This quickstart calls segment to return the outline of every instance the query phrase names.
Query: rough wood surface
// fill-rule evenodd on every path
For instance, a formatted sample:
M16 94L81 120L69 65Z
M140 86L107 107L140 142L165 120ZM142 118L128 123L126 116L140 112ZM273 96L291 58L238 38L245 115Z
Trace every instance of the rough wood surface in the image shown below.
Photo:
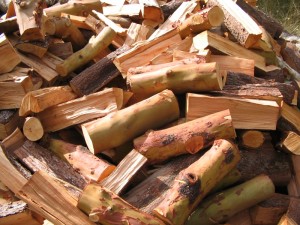
M231 116L229 110L226 110L219 112L178 125L162 130L148 132L144 135L133 140L135 149L145 156L150 164L161 163L172 157L187 153L194 154L212 144L215 139L226 139L235 138L236 135L233 126Z
M20 124L22 120L20 119L18 115L18 111L14 110L0 110L0 140L2 140L4 139L12 133Z
M28 140L32 141L36 141L42 138L44 134L44 130L41 123L39 119L35 117L27 117L25 120L23 127L23 131L24 135Z
M15 155L33 172L36 172L41 170L53 176L66 181L72 184L77 187L84 188L87 182L82 175L81 175L72 168L71 165L57 157L55 154L42 147L38 144L27 140L21 147L14 151Z

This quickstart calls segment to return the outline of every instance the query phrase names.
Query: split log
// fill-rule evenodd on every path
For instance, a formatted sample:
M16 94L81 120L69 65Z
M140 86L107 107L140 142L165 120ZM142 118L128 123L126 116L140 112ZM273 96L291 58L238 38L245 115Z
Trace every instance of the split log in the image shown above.
M18 42L14 47L20 51L25 53L29 53L34 55L40 58L42 58L48 50L49 43L46 39L46 41L29 41L31 42L25 41L27 42L22 41Z
M8 187L12 192L16 193L24 186L27 181L19 172L10 162L4 153L2 147L0 147L0 163L1 175L1 179L2 183Z
M2 58L0 65L0 74L6 73L12 71L21 61L20 57L18 55L10 42L4 34L1 34L0 37L0 49L2 56L6 56Z
M52 106L54 106L74 99L78 96L71 90L70 86L62 86L58 87L52 87L44 88L32 91L27 93L22 100L22 102L19 111L19 115L22 116L26 116L30 114L31 113L38 113Z
M297 192L298 193L300 193L300 163L299 165L300 160L300 156L296 155L291 155L292 167L293 173L293 177L294 179Z
M14 202L18 200L15 196L15 194L10 190L0 181L0 205L6 204L9 203L7 204Z
M129 28L131 24L132 23L133 23L131 19L129 18L117 16L108 16L108 17L110 20L124 28Z
M67 38L73 44L75 48L81 49L82 47L86 45L86 40L83 35L77 27L73 24L69 18L61 17L52 17L54 18L47 19L44 24L45 30L46 33L57 37L66 39Z
M290 106L284 103L283 104L281 108L281 117L279 121L278 122L278 129L285 131L293 131L297 133L298 134L300 134L300 111L298 108Z
M35 117L27 117L25 120L23 127L23 131L24 135L28 140L32 141L36 141L42 138L44 134L44 130L41 123L39 119Z
M61 64L57 65L56 69L59 74L63 76L67 75L71 72L84 65L91 60L102 50L108 46L111 42L115 35L114 31L108 27L103 29L103 31L96 36L91 38L86 46L69 57Z
M54 181L54 179L44 171L37 171L30 179L22 188L18 193L21 199L27 203L31 209L35 211L51 222L58 225L64 225L81 224L94 225L83 212L76 208L76 199L67 192L63 185L61 185Z
M286 132L282 138L282 139L278 145L280 148L288 152L289 153L297 155L300 155L300 136L294 132L290 131L288 132Z
M52 132L60 130L73 125L82 123L92 119L94 119L105 116L110 113L122 108L128 99L126 99L125 95L121 89L117 88L110 88L105 90L76 99L63 103L53 106L37 114L37 117L41 122L45 132Z
M82 125L83 134L88 147L94 154L110 148L117 147L138 136L150 129L155 129L176 119L179 117L179 110L177 100L173 93L169 90L165 90L151 97L117 112L92 122Z
M157 0L139 0L139 4L141 5L141 14L144 20L150 20L154 21L158 23L162 23L164 20L164 16L162 11L159 5Z
M89 27L91 26L89 26L85 23L86 17L82 16L78 16L65 13L61 13L61 17L69 18L73 25L74 24L77 28L81 29L90 30L93 30Z
M20 148L24 143L26 139L25 137L19 128L17 127L12 133L1 142L1 146L8 155L18 148Z
M131 49L115 57L114 62L115 65L119 70L124 77L126 77L126 74L129 68L134 67L147 65L151 59L158 55L168 48L171 45L180 41L182 40L175 30L172 31L167 33L162 36L161 36L150 41L146 41L135 46Z
M255 130L248 130L244 131L238 132L239 146L246 148L252 149L256 149L260 148L263 145L265 141L271 141L271 139L270 134L261 131Z
M1 91L0 98L0 109L12 109L19 108L21 104L23 98L26 94L28 92L32 90L33 88L33 83L31 79L28 75L18 71L12 71L11 73L7 73L0 76L0 87Z
M256 7L252 7L247 4L246 3L244 0L237 0L236 3L237 5L253 18L254 18L256 22L263 26L270 35L274 38L279 38L280 34L282 33L284 29L282 25L280 24L274 19L269 16L265 13L261 11Z
M200 158L203 152L192 155L182 155L178 157L173 159L157 169L155 172L142 182L131 189L126 194L122 196L125 200L135 207L147 213L151 214L154 208L156 208L162 201L165 197L168 190L171 188L175 178L179 172L189 166Z
M76 0L62 4L56 5L43 10L45 14L48 18L55 17L60 17L61 13L65 13L73 15L82 16L86 16L89 14L91 14L92 10L98 10L96 11L102 12L102 5L100 1L96 0Z
M277 194L274 195L270 198L266 200L249 209L251 218L253 224L267 225L272 224L278 224L278 223L283 215L283 214L287 212L289 204L292 198L287 195L279 194L275 193Z
M43 40L45 35L44 32L42 23L42 19L43 9L47 7L43 1L36 0L28 1L26 0L20 1L15 0L13 1L18 23L21 36L21 40Z
M142 155L133 149L118 165L114 171L108 176L103 180L100 183L100 185L106 188L112 192L118 195L119 195L125 191L125 190L132 181L132 180L140 171L145 165L147 161L147 158L146 158Z
M140 5L137 0L135 3L119 5L112 5L104 6L103 9L103 14L108 17L113 17L111 16L118 17L128 17L133 20L137 20L142 19L141 12L141 5Z
M288 209L287 213L282 217L278 224L279 225L295 225L300 223L300 217L298 211L300 204L300 203L299 199L295 198L293 199L291 199Z
M11 33L17 31L19 29L16 16L13 16L13 17L5 19L0 21L0 33Z
M0 140L2 140L4 139L12 133L18 126L21 120L20 119L18 115L18 111L14 110L1 110L0 113Z
M73 48L71 42L65 42L63 43L53 43L49 45L48 52L49 52L54 55L62 59L65 59L72 55L74 52L73 53Z
M28 225L38 225L42 224L36 219L34 214L28 209L28 205L23 201L19 200L14 202L5 204L1 204L0 209L0 225L8 225L6 224L13 225L25 224Z
M87 183L84 177L72 168L71 165L57 157L55 154L42 147L38 144L27 140L22 146L14 151L14 153L20 161L28 167L31 171L36 172L42 170L51 175L60 179L64 180L73 185L82 189Z
M254 99L265 100L276 101L278 105L281 105L283 98L282 94L278 88L276 87L269 86L269 82L265 84L248 84L239 86L235 85L225 85L222 91L217 91L211 92L209 93L215 96L240 97L238 98ZM286 95L285 95L285 97L290 97Z
M186 19L188 14L192 13L192 11L194 11L198 4L196 2L192 2L188 1L187 2L183 2L169 18L157 29L156 30L148 39L150 41L154 40L171 32L177 30L176 27Z
M204 224L206 225L226 222L229 218L237 213L246 209L254 205L271 197L275 192L275 187L273 183L269 177L265 175L261 175L239 185L216 194L210 197L201 203L197 209L192 213L185 225L199 225Z
M77 207L87 214L89 215L89 219L94 222L100 222L104 225L108 225L112 224L121 225L130 221L130 223L137 224L161 225L165 224L155 217L152 216L140 211L136 208L132 206L128 203L112 192L96 183L94 184L89 184L84 190L79 200Z
M195 120L162 130L148 132L144 135L133 140L135 149L145 156L150 164L160 163L170 158L178 155L190 153L190 154L194 154L203 149L211 145L215 139L228 139L236 137L235 131L232 124L231 116L229 110L225 110Z
M225 38L213 33L209 31L204 31L193 38L193 43L195 48L199 50L202 50L208 48L206 47L211 47L227 55L243 58L249 59L253 59L255 62L255 67L256 67L261 70L261 73L264 73L269 74L273 72L278 70L279 68L275 66L266 66L265 59L265 58L229 40Z
M128 46L124 46L111 53L94 64L86 69L76 76L70 81L70 85L74 92L81 96L91 94L98 91L106 85L115 78L121 74L115 65L114 65L113 61L118 55L122 53L126 50L128 50Z
M275 150L271 142L267 141L258 149L246 149L240 148L241 160L237 168L239 172L240 170L241 176L241 181L246 181L260 174L264 174L268 175L276 186L286 186L290 182L291 176L291 167L289 163L289 157L287 154Z
M178 176L175 178L173 186L168 192L164 200L154 210L155 215L167 223L176 225L183 224L191 213L201 201L217 183L219 181L234 168L240 159L239 150L231 143L225 140L220 139L215 141L211 149L209 150L197 161L184 170L180 172Z
M234 2L229 0L225 1L215 0L209 0L207 4L208 7L215 6L219 6L223 11L225 16L224 23L234 37L236 38L239 43L247 48L251 47L254 44L261 38L262 34L261 30L258 26L256 22Z
M180 34L182 39L183 39L191 34L196 34L206 30L212 29L210 28L219 26L223 23L224 19L224 14L221 8L217 6L213 6L213 7L205 9L192 15L189 17L179 25L178 30L179 34Z
M188 59L194 59L194 58L199 60L199 62L203 63L207 63L212 61L210 59L211 55L211 51L209 50L208 49L197 53L192 53L180 50L174 49L173 52L173 61L178 61Z
M147 97L157 93L166 89L170 89L177 94L189 92L200 92L207 91L222 90L223 86L222 82L222 78L219 72L218 63L204 63L202 64L179 65L171 68L167 67L151 72L136 75L132 75L127 77L127 83L131 91L135 94L139 96Z
M254 64L255 64L254 60L250 59L241 58L237 57L227 56L215 55L211 55L209 59L209 62L214 62L218 63L220 70L230 71L231 72L247 74L247 75L254 76Z
M101 181L112 173L115 167L106 161L93 155L88 149L83 146L79 145L74 145L61 140L51 138L47 142L50 146L46 147L52 151L62 159L70 163L74 169L78 171L81 174L88 180L92 181L97 182Z
M205 95L194 94L188 93L187 98L186 119L191 120L211 114L220 111L224 110L229 109L231 113L233 122L233 126L237 129L253 129L272 130L276 130L276 127L280 108L275 101L262 100L248 99L244 99L229 97L213 97Z

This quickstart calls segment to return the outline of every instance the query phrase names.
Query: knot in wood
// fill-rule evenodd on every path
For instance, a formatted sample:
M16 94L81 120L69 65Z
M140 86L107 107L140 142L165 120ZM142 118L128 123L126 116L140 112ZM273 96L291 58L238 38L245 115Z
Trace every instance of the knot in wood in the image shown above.
M201 187L201 182L196 175L191 173L186 173L188 174L183 174L182 179L177 181L180 183L179 189L179 193L183 196L189 199L189 203L193 203L197 197L200 193Z

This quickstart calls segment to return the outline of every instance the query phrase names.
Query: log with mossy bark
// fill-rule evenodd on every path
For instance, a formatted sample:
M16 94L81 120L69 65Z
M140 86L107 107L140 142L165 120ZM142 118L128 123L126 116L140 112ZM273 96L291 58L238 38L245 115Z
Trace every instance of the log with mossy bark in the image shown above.
M99 158L94 155L84 146L71 144L61 140L52 138L47 140L47 144L50 146L46 147L52 151L62 159L70 163L74 169L78 171L88 180L99 182L111 174L115 168L115 166L109 163L103 159Z
M98 53L109 45L113 39L115 35L115 33L111 28L107 27L106 26L96 37L92 37L89 41L89 42L86 46L69 57L61 64L57 65L56 69L59 74L63 76L65 76L72 72L81 66L85 65L87 63L95 57Z
M201 32L207 30L211 29L212 27L219 26L223 23L224 19L224 14L221 8L217 6L213 6L213 7L205 9L201 11L194 14L193 14L180 24L178 28L179 33L183 39L188 36L192 34L196 34Z
M77 96L72 90L69 86L61 86L57 87L53 87L43 88L37 90L31 91L26 94L22 100L22 102L19 111L19 115L22 116L26 116L30 114L31 113L38 113L52 106L75 99Z
M184 123L173 127L162 130L148 132L144 135L133 140L135 149L145 156L150 164L160 163L178 155L190 153L190 154L194 154L212 144L215 139L232 139L236 137L235 131L232 122L231 116L229 110L225 110L207 116Z
M122 108L128 101L127 94L122 91L124 90L117 88L111 88L101 91L85 96L53 106L37 114L37 117L41 122L45 132L52 132L60 130L70 126L82 123L92 119L103 117L110 113Z
M204 202L200 203L199 207L193 212L187 221L185 225L207 225L226 222L226 220L237 213L271 197L275 192L275 187L272 181L267 175L261 175L239 185L216 194L207 198Z
M162 68L158 70L151 72L141 74L133 75L127 77L127 82L130 89L134 94L141 96L147 97L157 93L165 89L169 89L178 94L182 93L191 92L198 92L218 90L222 90L223 86L222 82L222 78L219 73L219 69L217 63L204 63L202 64L197 64L183 65L175 66L171 68L167 67L166 69Z
M100 222L104 225L109 225L113 224L120 225L128 223L137 224L162 225L165 224L157 218L141 211L134 207L106 188L102 187L98 184L89 184L84 190L78 202L77 207L89 216L89 219L94 222Z
M164 200L153 211L153 213L168 224L180 225L184 223L190 214L197 206L201 201L221 179L222 179L236 166L240 159L239 149L235 145L228 141L223 139L220 139L215 141L212 147L197 161L179 173L179 175L175 178L173 186L168 192Z
M172 121L179 117L179 108L177 100L173 92L169 90L165 90L151 97L124 109L100 119L83 124L82 129L85 140L90 151L97 153L113 147L117 147L138 136L150 129L155 129Z

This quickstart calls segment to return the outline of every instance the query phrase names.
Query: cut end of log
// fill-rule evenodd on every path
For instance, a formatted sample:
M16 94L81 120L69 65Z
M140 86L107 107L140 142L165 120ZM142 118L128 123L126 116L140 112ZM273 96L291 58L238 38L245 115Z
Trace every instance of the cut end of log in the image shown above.
M39 119L34 117L29 117L27 118L26 119L23 128L24 135L31 141L36 141L40 139L41 139L44 134L44 130L42 125Z
M242 141L244 146L247 147L254 148L254 149L258 148L263 145L263 144L265 140L263 133L259 131L251 130L253 131L248 131L243 134L242 137Z
M211 8L207 16L208 16L208 19L210 23L213 27L219 26L223 23L224 19L224 17L225 17L223 12L221 8L217 6L215 6Z

